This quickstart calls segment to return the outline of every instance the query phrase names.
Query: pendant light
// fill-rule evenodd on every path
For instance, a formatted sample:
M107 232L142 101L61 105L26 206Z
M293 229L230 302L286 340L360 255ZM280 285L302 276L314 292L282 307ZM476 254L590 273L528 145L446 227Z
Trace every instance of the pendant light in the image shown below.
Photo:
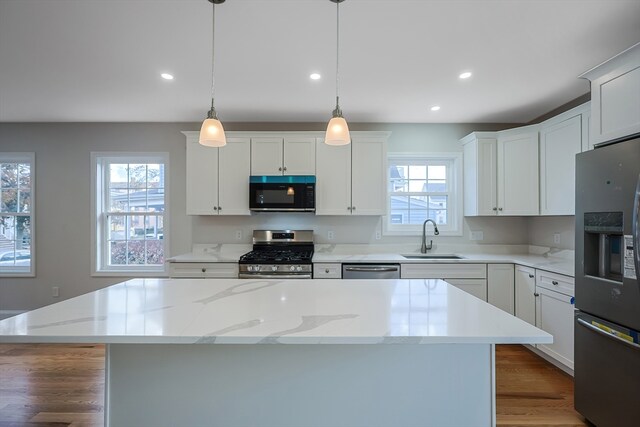
M199 143L204 146L211 147L222 147L226 145L226 138L222 124L218 119L214 104L214 86L215 81L214 76L214 59L215 37L215 5L218 4L224 3L225 0L208 0L212 5L212 51L211 74L212 78L211 83L211 108L208 112L207 117L202 124L199 137Z
M336 107L333 111L333 116L328 124L325 136L325 144L337 146L349 144L351 140L350 137L348 125L342 114L339 104L339 94L338 90L339 76L339 36L340 32L339 17L339 5L345 0L330 0L331 2L336 3L337 9L337 20L336 55Z

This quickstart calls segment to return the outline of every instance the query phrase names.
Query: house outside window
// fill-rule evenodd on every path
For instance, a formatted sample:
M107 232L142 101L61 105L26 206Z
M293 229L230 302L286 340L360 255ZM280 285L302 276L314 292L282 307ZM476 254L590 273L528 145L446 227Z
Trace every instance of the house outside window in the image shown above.
M92 153L95 186L94 206L95 240L94 273L109 274L163 275L165 271L165 256L168 252L168 196L166 186L167 181L168 153L135 154L127 153Z
M387 218L384 222L386 235L413 235L421 232L424 221L430 219L436 222L442 235L462 235L462 153L390 153L388 160Z
M34 231L35 171L35 153L12 153L0 152L0 276L35 276L35 235Z

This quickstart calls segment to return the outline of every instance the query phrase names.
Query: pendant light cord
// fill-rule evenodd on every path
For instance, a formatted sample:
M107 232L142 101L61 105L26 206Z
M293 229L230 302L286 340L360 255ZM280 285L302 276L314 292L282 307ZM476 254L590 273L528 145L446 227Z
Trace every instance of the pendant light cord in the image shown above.
M211 108L213 111L214 107L215 82L214 66L215 50L215 3L212 2L212 42L211 73Z
M336 11L337 15L336 40L336 110L340 111L339 110L339 57L340 35L340 16L339 9L340 3L339 1L336 3L337 7Z

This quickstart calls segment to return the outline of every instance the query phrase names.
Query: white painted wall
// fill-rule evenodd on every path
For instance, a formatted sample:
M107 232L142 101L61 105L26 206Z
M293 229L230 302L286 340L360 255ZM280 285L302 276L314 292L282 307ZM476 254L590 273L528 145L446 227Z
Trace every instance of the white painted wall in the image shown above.
M542 246L560 249L566 249L575 250L575 216L550 216L548 217L533 217L529 218L528 225L529 244L538 246ZM554 243L554 233L560 233L560 243Z

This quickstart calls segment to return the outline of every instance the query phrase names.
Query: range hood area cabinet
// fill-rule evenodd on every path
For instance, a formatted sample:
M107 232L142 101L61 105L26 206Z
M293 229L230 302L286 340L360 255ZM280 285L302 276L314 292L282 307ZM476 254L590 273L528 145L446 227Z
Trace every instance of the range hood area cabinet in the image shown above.
M316 175L316 169L315 149L316 141L316 137L295 137L259 137L251 138L251 175L265 176L298 175Z
M539 169L538 146L538 127L534 125L501 132L475 132L462 139L464 155L464 216L478 216L515 215L522 216L539 215Z
M187 215L250 215L249 204L250 144L250 138L227 138L227 145L221 148L204 147L198 143L198 132L184 132L186 139L186 211Z
M579 77L587 79L591 82L591 122L590 131L593 144L615 140L640 133L640 42L605 62L584 73Z
M357 136L353 131L351 144L343 146L328 146L319 139L316 145L316 215L384 215L386 198L386 167L387 141L390 134L386 132L376 132L371 136Z

